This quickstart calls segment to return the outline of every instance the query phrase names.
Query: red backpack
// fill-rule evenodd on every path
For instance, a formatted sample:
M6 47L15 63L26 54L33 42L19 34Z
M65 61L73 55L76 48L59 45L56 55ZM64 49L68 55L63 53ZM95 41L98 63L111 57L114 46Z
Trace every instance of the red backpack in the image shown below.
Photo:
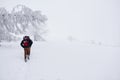
M29 46L29 41L25 40L23 42L23 46L25 47Z

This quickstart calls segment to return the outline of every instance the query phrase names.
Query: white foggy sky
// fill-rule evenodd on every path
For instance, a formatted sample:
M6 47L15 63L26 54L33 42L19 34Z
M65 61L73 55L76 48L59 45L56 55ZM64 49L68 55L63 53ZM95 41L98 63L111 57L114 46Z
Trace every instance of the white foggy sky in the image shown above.
M4 7L8 10L12 9L12 8L18 4L22 4L27 6L28 7L33 9L34 10L41 10L43 14L45 14L48 18L47 24L49 31L48 35L50 39L51 38L55 39L57 38L61 39L68 36L72 36L78 38L82 40L93 40L109 42L120 42L120 27L119 29L120 23L120 9L119 3L120 5L120 0L0 0L0 7Z

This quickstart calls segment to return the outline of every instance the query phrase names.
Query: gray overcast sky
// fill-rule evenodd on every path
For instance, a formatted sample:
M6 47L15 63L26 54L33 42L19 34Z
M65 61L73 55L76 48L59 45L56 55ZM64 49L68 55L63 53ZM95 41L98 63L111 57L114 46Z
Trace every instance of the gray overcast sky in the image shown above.
M22 4L34 10L41 10L43 14L45 14L48 18L47 25L49 29L49 38L63 38L69 36L77 37L78 38L82 40L93 40L109 42L120 42L120 4L120 0L0 0L0 7L4 7L8 10L10 10L15 6L18 4Z

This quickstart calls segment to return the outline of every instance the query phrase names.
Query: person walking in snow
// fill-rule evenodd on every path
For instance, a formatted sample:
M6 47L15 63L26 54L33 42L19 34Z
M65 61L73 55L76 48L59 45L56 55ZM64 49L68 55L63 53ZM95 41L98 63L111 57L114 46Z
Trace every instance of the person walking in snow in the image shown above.
M29 36L24 36L22 42L21 40L21 45L24 49L24 59L26 63L28 58L29 61L30 57L29 59L30 56L30 53L31 47L33 43L33 42L30 38Z

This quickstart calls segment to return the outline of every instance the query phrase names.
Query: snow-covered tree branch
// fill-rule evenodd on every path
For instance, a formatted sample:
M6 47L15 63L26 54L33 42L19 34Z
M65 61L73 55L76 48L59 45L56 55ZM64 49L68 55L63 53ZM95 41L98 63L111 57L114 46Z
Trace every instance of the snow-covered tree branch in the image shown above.
M44 31L44 29L43 25L45 25L46 20L47 22L47 18L46 16L41 14L41 11L34 11L31 9L23 5L19 5L15 6L11 12L10 14L5 8L0 8L0 41L3 40L9 41L18 39L17 35L27 35L32 34L30 35L34 36L34 40L39 41L37 40L41 40L44 38L41 36Z

